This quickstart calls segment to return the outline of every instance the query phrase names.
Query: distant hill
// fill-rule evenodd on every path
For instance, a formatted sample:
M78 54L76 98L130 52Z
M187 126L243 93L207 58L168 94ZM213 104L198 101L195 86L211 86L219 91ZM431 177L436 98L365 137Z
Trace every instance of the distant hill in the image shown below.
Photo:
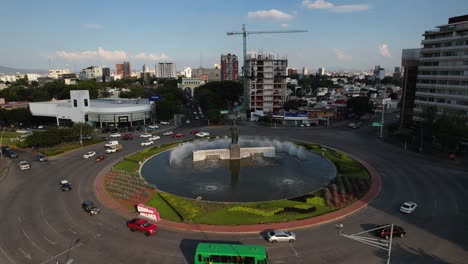
M18 72L23 73L42 73L47 72L47 70L29 69L21 69L13 68L2 66L0 66L0 73L9 74L13 74Z

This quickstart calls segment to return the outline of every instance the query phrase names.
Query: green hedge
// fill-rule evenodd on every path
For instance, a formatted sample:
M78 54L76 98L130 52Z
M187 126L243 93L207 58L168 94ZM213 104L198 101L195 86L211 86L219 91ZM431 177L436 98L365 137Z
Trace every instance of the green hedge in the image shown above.
M270 210L264 210L253 208L240 206L236 206L229 209L228 208L228 212L245 212L262 216L266 216L265 217L276 215L275 214L283 211L285 209L283 208L270 208Z
M306 201L307 204L310 204L317 207L321 206L321 207L325 206L325 203L324 198L316 196L316 197L311 198L307 198Z

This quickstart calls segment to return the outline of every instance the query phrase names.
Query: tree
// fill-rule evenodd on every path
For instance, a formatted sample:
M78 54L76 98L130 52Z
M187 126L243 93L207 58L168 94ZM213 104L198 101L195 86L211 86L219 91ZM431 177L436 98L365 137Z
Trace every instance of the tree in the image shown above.
M464 115L453 113L444 113L434 122L434 133L437 140L445 149L452 153L456 152L461 141L464 136L468 135L468 127L465 125L468 120Z
M357 97L353 97L348 100L348 107L351 111L352 112L360 118L362 116L372 111L373 107L372 103L369 99L369 97L364 96L361 96Z

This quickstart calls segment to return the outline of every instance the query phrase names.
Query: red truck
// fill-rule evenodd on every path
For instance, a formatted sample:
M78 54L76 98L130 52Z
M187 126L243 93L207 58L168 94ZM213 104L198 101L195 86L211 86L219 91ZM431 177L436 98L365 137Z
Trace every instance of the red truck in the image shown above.
M142 219L136 219L133 219L127 222L127 227L133 232L137 230L144 232L145 235L148 236L155 234L157 227L156 225L152 224L146 220Z

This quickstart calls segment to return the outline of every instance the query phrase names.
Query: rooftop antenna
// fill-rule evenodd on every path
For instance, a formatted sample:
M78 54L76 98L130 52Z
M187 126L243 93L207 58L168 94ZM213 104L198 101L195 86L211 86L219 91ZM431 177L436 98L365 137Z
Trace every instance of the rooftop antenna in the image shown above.
M203 67L203 62L202 51L200 51L200 69L204 68Z

